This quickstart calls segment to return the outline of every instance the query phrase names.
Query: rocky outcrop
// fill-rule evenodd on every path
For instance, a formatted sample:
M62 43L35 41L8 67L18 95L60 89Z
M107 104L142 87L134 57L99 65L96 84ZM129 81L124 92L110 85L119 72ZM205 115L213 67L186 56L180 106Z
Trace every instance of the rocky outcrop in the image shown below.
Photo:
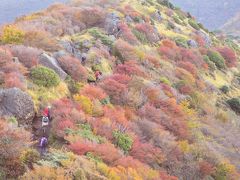
M209 35L201 31L197 31L197 33L201 38L202 36L202 38L204 41L206 47L211 47L212 45L212 41Z
M17 88L12 88L10 89L0 89L0 116L7 117L11 117L13 116L17 118L19 124L22 125L27 125L31 124L35 114L34 109L34 104L31 97L26 93Z
M105 21L104 28L109 35L113 35L115 34L119 31L118 26L118 25L120 21L120 20L119 16L115 13L112 13L108 14L108 15Z
M63 81L67 76L67 73L63 71L63 70L59 65L56 59L52 57L45 53L42 53L39 58L39 64L40 64L54 70L59 76Z
M198 43L194 40L190 39L192 40L188 40L187 43L189 47L194 48L198 48Z

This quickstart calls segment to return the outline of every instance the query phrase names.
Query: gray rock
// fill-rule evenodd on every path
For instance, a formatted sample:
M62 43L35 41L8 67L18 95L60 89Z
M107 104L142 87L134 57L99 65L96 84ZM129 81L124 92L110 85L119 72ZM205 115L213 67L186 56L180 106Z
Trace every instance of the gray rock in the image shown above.
M160 11L157 11L151 15L151 17L159 22L163 21L162 20L162 17Z
M205 33L201 31L197 31L197 34L202 37L205 43L206 47L211 47L212 45L212 41L208 34Z
M40 64L49 68L55 71L59 76L63 81L67 76L67 73L63 71L63 70L58 63L56 59L52 57L45 53L42 53L39 58L39 64Z
M115 13L112 13L108 14L106 19L105 21L104 28L109 35L113 35L117 33L119 31L118 26L118 25L120 21L120 17Z
M125 19L127 23L131 23L135 21L128 15L125 17Z
M67 55L67 52L63 51L65 50L61 50L59 51L54 53L53 56L56 60L57 59Z
M34 109L34 104L31 97L26 93L17 88L11 88L9 89L0 89L0 116L4 116L11 117L13 116L17 118L19 124L22 125L29 125L31 124L35 114Z
M198 43L194 40L190 39L192 40L188 40L187 43L189 47L194 48L198 48Z

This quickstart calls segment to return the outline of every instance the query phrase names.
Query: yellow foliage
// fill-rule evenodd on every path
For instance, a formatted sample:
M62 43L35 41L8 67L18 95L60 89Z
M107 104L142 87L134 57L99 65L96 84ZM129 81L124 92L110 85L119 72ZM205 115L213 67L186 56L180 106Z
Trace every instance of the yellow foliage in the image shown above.
M23 42L25 33L21 30L16 27L16 26L11 25L7 25L3 27L3 33L2 31L1 41L6 44L21 44Z
M79 103L81 106L84 112L91 115L93 114L93 104L89 98L85 96L81 95L75 95L74 98L75 101L79 102Z
M228 113L226 111L220 110L219 110L216 115L216 118L225 123L229 120Z
M187 153L190 151L190 146L187 140L183 140L185 141L180 141L178 142L179 146L182 151L182 152Z
M52 101L60 99L67 96L69 93L67 85L63 82L61 82L57 87L47 88L36 86L30 89L28 89L28 94L32 97L34 104L36 112L37 110L38 112L38 107L42 104L47 105L45 104L49 104Z
M145 54L144 51L138 48L136 48L135 51L136 54L139 59L142 60L145 58Z
M189 100L183 100L180 104L181 108L185 114L189 117L190 120L196 120L197 118L197 113L194 109L190 107L190 103Z
M73 178L69 176L65 173L65 172L63 168L56 168L45 166L35 166L33 170L28 172L22 177L20 178L23 180L35 179L50 180L48 179L57 180L70 180Z

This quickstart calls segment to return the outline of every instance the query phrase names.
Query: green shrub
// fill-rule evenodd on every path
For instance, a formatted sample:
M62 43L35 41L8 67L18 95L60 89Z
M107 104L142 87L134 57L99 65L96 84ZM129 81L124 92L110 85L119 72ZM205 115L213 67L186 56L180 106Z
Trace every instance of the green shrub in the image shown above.
M225 85L220 88L220 89L223 93L227 94L229 91L229 87Z
M178 9L175 11L178 16L180 20L184 21L186 19L186 15L184 14L185 13L180 10L182 9Z
M90 125L86 123L87 124L79 124L78 127L80 128L76 129L66 129L66 133L72 135L77 135L92 142L101 143L105 142L105 138L102 137L94 134Z
M168 85L171 86L171 82L165 77L163 76L159 78L160 82Z
M39 86L50 87L54 87L60 84L60 79L59 77L53 70L46 67L41 66L37 66L31 70L30 76L33 82Z
M176 44L181 47L188 48L188 44L186 39L181 37L179 37L175 39Z
M130 136L119 131L114 131L113 134L114 140L115 138L116 145L120 148L126 153L128 153L128 152L132 147L133 141L131 137Z
M210 61L212 61L217 67L217 68L221 69L225 68L225 61L223 57L222 58L221 54L215 51L213 51L209 50L207 55L208 55Z
M188 21L188 22L190 26L192 26L194 29L199 30L200 30L200 28L198 24L195 20L191 19Z
M211 71L215 71L217 69L215 63L214 63L211 61L210 60L208 56L206 55L204 55L203 58L204 61L208 64L209 68Z
M182 21L180 20L178 16L173 16L173 19L177 24L182 25Z
M176 27L174 23L170 22L167 23L167 28L168 30L172 30L176 28L174 27Z
M98 156L90 152L89 151L86 155L88 159L92 160L93 161L98 163L103 161L102 160L99 156Z
M69 91L73 94L77 94L79 91L81 87L81 84L75 81L69 76L66 78L66 80L68 87Z
M133 29L132 31L133 33L141 43L146 44L148 43L148 40L145 34L136 30L137 29Z
M170 2L168 1L170 0L158 0L157 2L162 5L167 7L171 9L175 9L174 5Z
M101 40L102 43L107 46L111 47L113 45L113 41L110 37L103 33L100 29L96 28L91 28L93 29L89 29L88 32L94 37Z
M240 98L231 98L233 99L229 99L227 102L230 106L232 109L233 110L237 113L240 113Z

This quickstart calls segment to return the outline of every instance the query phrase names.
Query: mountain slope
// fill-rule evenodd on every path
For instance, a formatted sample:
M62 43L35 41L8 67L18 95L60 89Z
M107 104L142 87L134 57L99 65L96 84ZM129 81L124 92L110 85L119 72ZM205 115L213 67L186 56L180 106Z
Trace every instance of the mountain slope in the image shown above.
M163 0L116 0L95 0L91 1L75 0L66 5L62 4L54 5L43 11L18 18L15 23L2 27L1 32L0 63L0 85L2 89L0 96L0 104L4 111L0 107L0 150L1 154L0 169L0 178L5 179L15 178L26 179L133 179L139 180L170 179L239 179L240 162L239 151L240 145L236 138L240 135L240 123L239 119L240 107L240 80L239 61L240 49L239 45L230 40L217 37L195 21L190 15L171 6ZM18 113L22 115L21 109L30 109L29 107L10 109L4 101L4 92L16 86L30 96L35 108L36 116L32 118L33 123L25 122L17 116L12 116ZM48 104L52 106L49 132L45 133L38 125L43 111ZM47 135L49 142L47 153L40 155L43 151L30 138L33 133L35 141L40 135ZM15 96L14 101L8 102L18 104L20 96Z

